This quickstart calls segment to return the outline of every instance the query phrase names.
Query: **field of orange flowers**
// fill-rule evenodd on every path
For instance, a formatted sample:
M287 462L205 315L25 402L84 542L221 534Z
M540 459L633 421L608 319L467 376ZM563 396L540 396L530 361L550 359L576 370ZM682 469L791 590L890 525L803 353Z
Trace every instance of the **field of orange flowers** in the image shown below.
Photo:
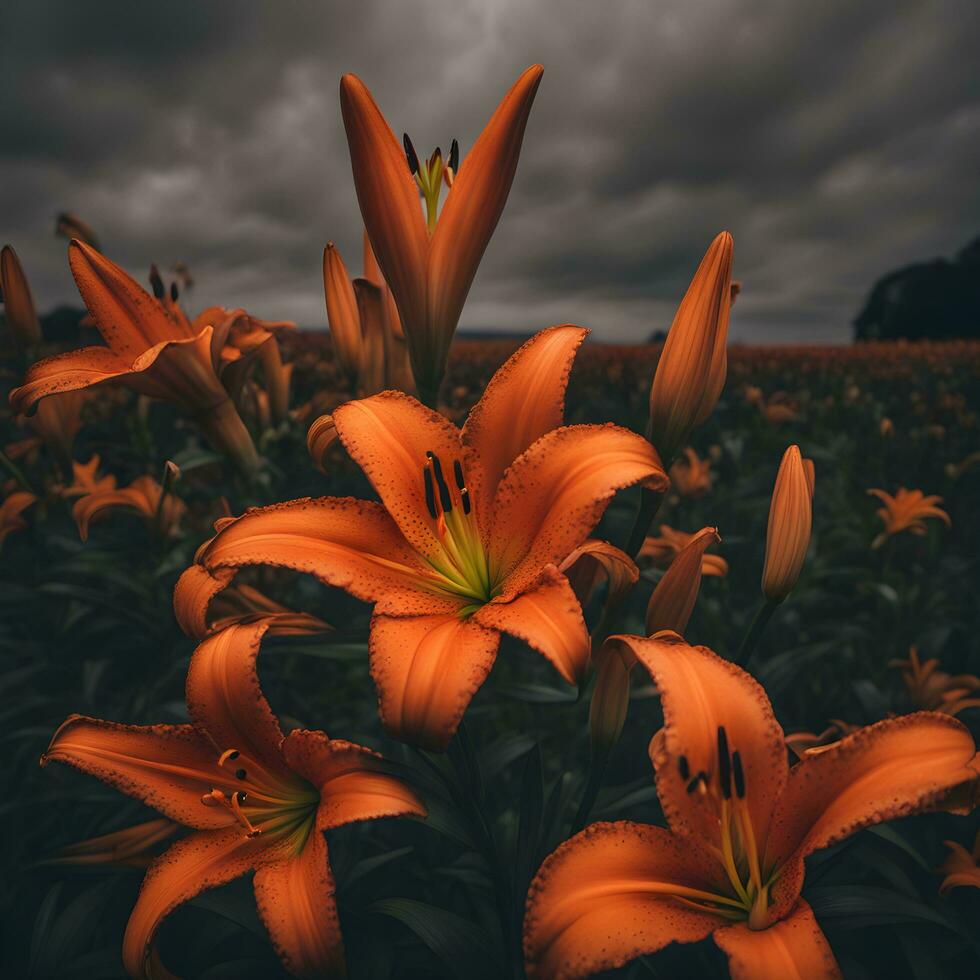
M114 264L78 224L68 253L93 345L49 343L40 333L28 276L10 247L2 251L4 415L0 506L4 783L3 970L10 977L345 977L374 980L624 977L846 978L975 976L980 968L978 571L980 548L980 343L726 349L729 312L737 296L731 235L719 234L696 270L663 346L606 346L571 324L546 328L525 341L453 339L469 286L506 199L541 69L519 78L470 152L424 157L394 137L362 82L345 76L340 95L366 237L360 278L331 244L322 256L329 335L215 306L198 312L181 284Z

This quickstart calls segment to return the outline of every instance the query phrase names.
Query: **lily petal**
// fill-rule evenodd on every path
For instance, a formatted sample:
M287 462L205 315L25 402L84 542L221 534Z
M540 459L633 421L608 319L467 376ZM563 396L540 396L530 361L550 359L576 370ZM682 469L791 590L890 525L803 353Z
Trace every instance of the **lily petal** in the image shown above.
M274 858L276 850L260 837L248 838L237 823L233 827L193 834L175 844L151 864L144 879L136 904L128 922L123 942L123 966L131 977L150 979L150 947L159 925L175 908L204 891L228 882L252 870L257 864ZM155 964L151 972L154 980L160 975Z
M427 305L426 271L429 242L417 188L408 167L402 147L392 132L367 88L356 75L348 74L341 79L340 92L341 107L349 145L355 188L365 226L381 269L396 299L402 321L413 324L425 324Z
M288 766L312 783L321 793L316 825L321 829L329 829L353 822L396 816L426 816L425 807L408 785L398 778L383 771L381 756L361 746L342 740L329 739L323 732L296 730L288 735L282 748Z
M310 574L326 584L336 586L365 601L375 601L391 593L414 588L419 567L418 560L396 525L379 504L350 498L305 498L251 510L238 519L224 525L199 556L198 560L213 573L216 569L252 565L268 565L289 568Z
M616 603L622 600L639 580L639 570L632 558L610 543L599 539L588 539L570 553L558 568L566 575L581 605L586 605L603 576L609 583L609 601Z
M477 503L487 521L497 487L506 468L538 439L563 423L565 393L574 358L588 332L582 328L564 324L543 330L530 339L496 371L479 401L472 409L462 431L462 441L474 451L475 480L480 488Z
M255 663L268 625L267 621L232 625L205 639L193 653L186 678L186 697L189 713L195 724L211 738L219 752L235 748L244 756L259 760L272 771L286 772L280 747L283 737L279 724L262 692Z
M181 628L186 634L199 640L203 639L211 630L206 617L212 600L231 583L238 570L233 568L219 568L212 574L205 566L194 564L182 573L175 587L173 604L176 619Z
M533 65L524 71L501 102L463 162L444 204L432 237L428 268L428 318L433 333L443 327L442 335L433 338L444 359L476 271L505 205L516 171L525 128L544 69L541 65ZM372 242L377 244L373 229L369 227ZM400 294L388 275L397 298ZM382 259L381 264L387 275L387 265Z
M355 378L359 369L361 345L361 329L356 299L352 282L342 258L333 243L329 242L323 252L323 275L328 323L335 354L346 374Z
M194 333L185 318L173 316L126 272L91 246L74 239L69 246L69 263L79 291L102 336L110 348L124 358L134 359L147 349L161 342L191 337Z
M557 564L582 543L599 520L617 490L639 483L656 490L666 491L670 482L653 447L647 440L614 424L569 426L553 430L535 441L506 471L497 489L491 530L490 551L495 573L505 581L505 596L513 596L531 584L546 563Z
M756 839L764 840L774 806L786 782L788 769L783 733L775 718L764 690L748 673L704 647L690 646L673 633L662 633L648 639L629 636L611 637L609 642L625 645L649 672L660 693L665 723L662 753L659 742L651 743L659 797L672 831L682 835L697 835L715 846L718 839L717 814L702 794L687 792L687 781L679 772L679 759L684 756L690 774L704 773L707 783L716 785L719 777L718 730L724 726L730 750L739 752L745 778L746 798Z
M54 394L76 390L119 379L131 373L131 363L106 347L94 346L58 354L35 363L27 370L24 384L12 390L9 397L11 408L14 414L28 415L40 399Z
M312 831L300 853L285 860L263 865L255 872L254 890L258 912L283 963L291 975L302 978L341 978L346 976L344 949L335 897L336 887L329 861L328 848L321 829L317 826Z
M480 608L473 616L473 621L484 627L508 633L523 641L543 655L569 684L578 685L583 681L589 666L591 643L578 600L567 579L553 566L548 566L537 585L508 602L492 602Z
M699 865L696 851L663 828L623 821L594 824L564 843L542 864L528 892L524 932L524 953L529 980L575 980L618 967L642 955L652 953L674 942L697 942L712 933L723 919L685 905L671 896L685 889L704 891L715 887L710 873Z
M145 803L171 819L192 828L204 829L228 826L234 819L229 811L203 806L200 798L215 786L218 775L215 750L192 725L129 726L73 714L58 729L41 760L42 766L53 761L67 764Z
M371 674L377 686L381 719L389 734L405 742L437 751L444 750L455 731L470 700L489 674L495 660L500 634L454 614L432 615L398 618L376 614L372 620L369 645Z
M386 391L372 397L349 402L334 410L333 417L338 435L349 454L366 474L407 540L422 554L436 554L437 543L425 500L423 472L427 451L438 456L446 472L452 472L452 461L463 456L459 432L451 422L402 392Z
M764 930L753 930L742 924L722 928L715 932L714 941L728 955L731 980L840 980L842 975L832 950L809 905L801 898L790 915Z
M967 728L946 714L923 712L879 722L847 736L815 755L809 755L791 770L786 788L774 814L767 851L767 860L784 861L792 856L800 859L867 826L911 814L933 810L961 811L957 800L949 796L956 789L977 785L980 775L975 743Z

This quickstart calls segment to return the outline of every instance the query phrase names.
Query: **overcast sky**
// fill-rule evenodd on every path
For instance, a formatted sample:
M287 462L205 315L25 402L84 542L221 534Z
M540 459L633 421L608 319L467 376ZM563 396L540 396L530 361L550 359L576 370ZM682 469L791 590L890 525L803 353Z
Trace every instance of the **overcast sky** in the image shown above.
M320 256L328 238L338 242L352 272L360 272L360 225L337 93L341 73L353 70L369 85L397 135L407 129L421 153L458 137L464 155L507 87L532 62L546 66L511 196L471 292L461 327L529 331L567 320L593 328L595 339L638 340L669 323L687 280L713 234L727 227L735 236L735 274L745 285L733 317L732 338L772 342L844 340L865 294L877 276L907 262L955 252L980 230L980 88L978 0L640 0L587 4L534 0L423 0L328 2L218 0L157 3L3 0L0 58L0 237L17 247L41 309L76 298L62 240L52 234L57 211L72 209L94 226L107 253L144 281L148 263L188 262L197 280L190 308L215 302L311 326L325 325Z

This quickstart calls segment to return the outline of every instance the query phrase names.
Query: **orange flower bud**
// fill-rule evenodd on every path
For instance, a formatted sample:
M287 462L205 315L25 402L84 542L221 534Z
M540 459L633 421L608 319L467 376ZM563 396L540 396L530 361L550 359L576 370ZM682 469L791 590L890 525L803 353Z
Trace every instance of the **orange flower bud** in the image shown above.
M593 753L606 753L616 744L622 731L629 706L630 688L630 671L635 660L626 645L614 642L607 642L597 656L597 669L589 716L590 737Z
M766 555L761 588L767 599L773 602L781 602L793 589L801 572L810 540L812 521L812 500L814 484L814 470L812 461L802 457L798 446L792 445L785 452L777 476L772 497L767 530Z
M658 363L651 389L649 436L665 463L669 463L686 442L691 431L705 420L713 410L723 388L727 371L727 336L731 298L733 239L729 232L722 232L714 240L705 255L677 311Z
M360 366L361 344L361 326L353 284L340 254L331 241L324 249L323 260L323 276L328 323L336 357L345 373L352 378L356 377Z
M40 326L27 280L14 249L7 244L0 252L0 283L7 326L19 349L29 348L39 343L42 338Z
M662 630L670 630L683 635L692 612L700 589L704 553L708 547L721 541L716 528L706 527L698 532L674 559L654 590L649 601L646 616L646 634L650 636Z

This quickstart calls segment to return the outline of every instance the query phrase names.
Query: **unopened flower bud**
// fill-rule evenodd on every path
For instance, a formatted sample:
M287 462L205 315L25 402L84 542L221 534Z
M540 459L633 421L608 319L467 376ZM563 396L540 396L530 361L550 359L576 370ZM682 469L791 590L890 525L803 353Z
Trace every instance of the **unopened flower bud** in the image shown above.
M786 598L795 586L803 566L810 540L812 523L812 502L814 483L814 469L812 461L802 457L798 446L792 445L785 452L777 475L772 497L767 530L766 553L761 589L770 602L780 602Z

